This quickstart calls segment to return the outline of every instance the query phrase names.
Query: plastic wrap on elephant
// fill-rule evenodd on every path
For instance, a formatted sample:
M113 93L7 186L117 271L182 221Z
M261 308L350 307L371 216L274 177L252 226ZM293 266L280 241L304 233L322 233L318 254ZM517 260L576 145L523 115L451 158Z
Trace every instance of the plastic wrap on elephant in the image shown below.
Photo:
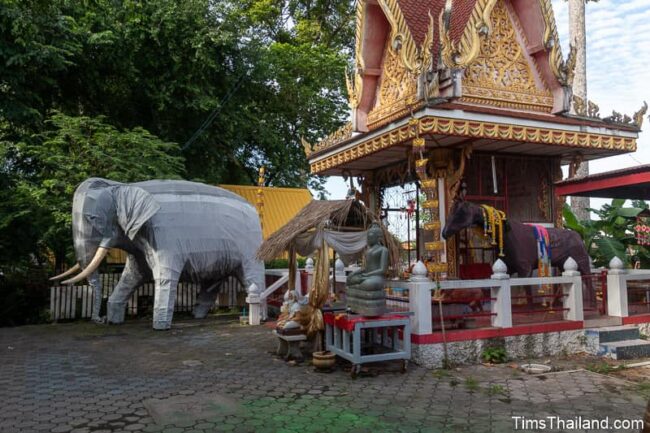
M92 177L84 182L76 189L73 205L73 237L77 258L84 272L103 249L120 248L128 253L124 271L108 302L108 322L119 323L123 321L126 302L137 286L148 279L155 281L154 310L154 329L166 329L171 326L177 283L181 281L191 281L201 286L194 316L204 317L214 303L221 283L229 276L236 276L249 292L264 290L264 265L254 256L262 241L262 232L256 209L240 196L221 188L186 181L158 180L127 184ZM92 284L93 278L84 275Z

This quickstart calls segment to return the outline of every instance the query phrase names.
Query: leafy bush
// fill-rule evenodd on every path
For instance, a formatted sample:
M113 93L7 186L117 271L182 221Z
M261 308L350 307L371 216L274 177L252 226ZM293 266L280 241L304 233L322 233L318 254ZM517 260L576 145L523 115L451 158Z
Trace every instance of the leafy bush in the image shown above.
M624 207L626 200L622 199L615 199L609 204L605 204L599 209L590 209L596 216L597 220L579 221L569 206L565 204L563 211L564 227L575 231L582 237L588 252L593 260L595 266L608 266L610 260L615 256L619 258L627 265L632 265L634 261L639 260L642 268L650 267L650 252L645 246L639 245L634 234L634 228L636 224L636 217L649 206L645 201L632 201L632 207Z
M488 363L497 364L503 363L507 361L507 353L505 347L486 347L483 351L481 356L484 362Z
M49 302L49 286L45 270L41 268L26 267L18 269L13 269L5 274L0 274L0 326L11 326L42 323L49 321L49 316L47 309Z

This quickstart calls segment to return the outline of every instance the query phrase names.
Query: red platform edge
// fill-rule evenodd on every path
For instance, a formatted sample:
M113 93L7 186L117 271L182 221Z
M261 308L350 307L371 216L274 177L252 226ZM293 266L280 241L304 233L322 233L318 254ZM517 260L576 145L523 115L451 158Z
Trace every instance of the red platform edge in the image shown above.
M491 328L485 329L455 330L446 332L446 342L453 342L484 339L522 335L566 331L584 329L584 321L568 321L566 322L555 322L539 324L525 325L520 325L509 328ZM419 335L415 334L410 335L412 344L435 344L444 342L441 331L436 333Z
M625 317L622 317L622 324L624 325L635 324L646 323L650 323L650 314L640 314L642 315L637 315Z

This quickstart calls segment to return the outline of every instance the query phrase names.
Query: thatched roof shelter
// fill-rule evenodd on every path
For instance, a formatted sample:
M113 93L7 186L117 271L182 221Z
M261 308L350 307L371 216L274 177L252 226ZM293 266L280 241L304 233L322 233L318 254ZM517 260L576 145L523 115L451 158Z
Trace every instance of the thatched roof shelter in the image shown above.
M274 233L261 245L257 255L258 259L265 261L272 260L289 250L294 239L301 234L325 224L332 230L364 230L373 222L377 221L376 217L360 202L355 200L312 200L298 212L295 217Z
M362 202L355 200L314 200L309 203L292 219L263 242L257 254L257 258L263 261L270 261L290 250L297 237L306 232L324 228L336 231L360 231L365 230L374 222L379 223L378 219ZM390 264L394 273L399 262L399 243L396 239L381 223L380 225L384 234L385 244L389 250Z

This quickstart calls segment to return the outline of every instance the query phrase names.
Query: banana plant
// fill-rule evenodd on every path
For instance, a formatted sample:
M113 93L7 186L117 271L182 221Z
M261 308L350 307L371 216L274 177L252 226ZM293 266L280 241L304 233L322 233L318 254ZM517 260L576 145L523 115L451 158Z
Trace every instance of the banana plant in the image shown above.
M650 265L650 254L645 247L637 245L634 233L634 226L636 222L636 218L648 205L642 201L634 201L632 207L624 207L625 199L614 199L610 204L606 204L600 209L589 209L598 216L596 220L579 221L569 206L565 204L563 211L565 228L573 230L580 234L596 266L606 266L615 255L629 265L634 258L640 260L643 267Z

